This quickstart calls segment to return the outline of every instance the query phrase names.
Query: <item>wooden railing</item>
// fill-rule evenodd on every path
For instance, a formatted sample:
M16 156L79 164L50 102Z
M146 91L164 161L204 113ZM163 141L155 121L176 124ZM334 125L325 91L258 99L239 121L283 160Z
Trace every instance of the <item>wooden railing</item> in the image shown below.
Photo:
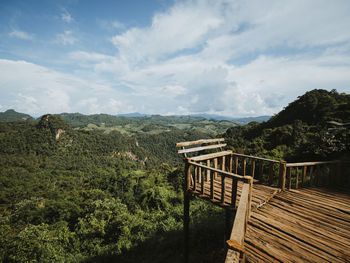
M280 161L276 160L259 157L252 156L241 154L236 153L232 153L234 160L234 166L233 171L244 176L248 174L261 182L265 182L271 185L274 183L275 179L276 170Z
M288 163L282 160L275 160L241 154L231 153L231 158L233 158L232 165L229 169L235 173L244 176L248 175L256 179L261 183L266 183L269 185L274 185L278 187L283 191L286 189L298 188L308 186L326 186L333 187L341 185L342 178L341 173L341 161L335 161L310 162L294 163Z
M241 258L245 258L245 250L244 245L245 233L247 228L247 224L250 216L251 206L252 192L253 180L251 176L249 182L250 183L244 183L243 188L242 186L242 191L235 218L234 223L230 237L226 242L228 246L228 250L226 256L225 263L239 262Z
M286 182L286 186L289 190L293 188L297 189L301 187L317 185L315 186L328 186L333 187L338 185L339 178L339 171L340 161L325 161L323 162L314 162L292 163L287 163L285 166Z
M189 158L192 161L200 164L204 164L207 166L226 171L239 175L244 176L248 175L253 177L253 178L271 185L277 182L278 169L279 169L281 161L270 159L258 157L235 153L231 151L225 151L221 152L203 155Z
M198 195L202 198L207 199L222 206L234 208L236 207L237 191L237 187L238 181L242 181L244 183L249 183L252 177L243 176L235 174L229 171L225 171L225 160L224 162L221 156L221 163L219 168L218 165L217 158L213 158L214 167L208 166L206 161L205 165L200 162L194 162L187 158L186 165L186 190Z

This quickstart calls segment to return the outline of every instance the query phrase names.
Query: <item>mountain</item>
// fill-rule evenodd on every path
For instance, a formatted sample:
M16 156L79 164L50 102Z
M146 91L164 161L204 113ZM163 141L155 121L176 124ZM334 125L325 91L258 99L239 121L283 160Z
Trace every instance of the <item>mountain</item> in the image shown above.
M147 116L148 117L152 115L148 114L143 114L136 112L134 113L118 114L115 116L120 117L143 117Z
M198 118L203 118L212 122L219 121L228 121L240 125L245 125L251 122L261 122L266 121L272 116L265 116L249 117L237 118L212 114L201 114L181 115L165 116L154 114L154 115L135 112L136 113L130 113L113 115L105 114L98 114L86 115L79 113L67 113L55 114L66 121L74 128L80 128L85 127L89 124L112 126L117 125L124 125L132 123L140 124L140 121L157 121L161 118L164 125L169 119L169 122L183 124L187 124L201 119ZM0 112L0 121L7 122L21 120L34 120L37 119L27 114L16 112L13 108L4 112ZM174 121L174 119L179 118Z
M266 116L248 117L244 117L238 118L234 117L224 116L212 114L194 114L189 116L194 116L206 118L206 119L225 120L234 122L237 124L241 125L245 125L249 123L250 122L261 122L266 121L272 116Z
M271 127L294 123L295 120L299 120L310 125L317 125L315 124L324 125L328 121L337 121L345 123L350 122L350 95L343 93L339 94L336 90L329 91L320 89L317 89L307 92L303 95L298 97L298 99L292 102L280 112L274 116L267 122L267 126Z
M4 122L17 121L22 120L20 121L27 120L34 120L34 118L27 114L16 112L15 110L11 109L8 110L4 112L0 112L0 122Z
M236 151L251 154L258 154L280 159L284 159L290 161L325 160L341 158L348 155L350 147L350 129L345 127L329 129L329 122L333 122L346 123L350 122L350 94L339 93L334 90L331 91L316 89L306 93L291 103L280 112L267 121L262 123L250 123L245 126L239 126L230 128L226 131L225 136L229 142L230 146Z
M259 123L267 121L271 118L271 116L267 116L265 115L263 116L252 117L238 118L234 118L230 121L232 121L240 125L245 125L251 122L257 122Z
M93 130L108 133L112 131L118 131L124 134L132 135L135 134L158 134L164 132L179 130L195 130L206 134L215 135L225 132L230 127L237 125L233 121L209 119L197 116L172 116L150 115L145 115L136 117L118 116L103 114L85 115L78 113L63 113L55 115L60 117L71 126L76 129ZM143 115L138 113L132 115Z
M270 116L266 116L248 117L244 117L238 118L234 117L224 116L213 114L207 114L204 113L200 114L195 114L183 115L163 116L166 117L184 117L188 116L193 117L199 117L207 119L212 119L220 121L224 120L229 121L235 122L237 124L241 125L245 125L252 121L257 122L261 122L266 121L272 117ZM145 117L158 116L162 116L160 115L144 114L136 112L135 113L119 114L115 115L118 117Z

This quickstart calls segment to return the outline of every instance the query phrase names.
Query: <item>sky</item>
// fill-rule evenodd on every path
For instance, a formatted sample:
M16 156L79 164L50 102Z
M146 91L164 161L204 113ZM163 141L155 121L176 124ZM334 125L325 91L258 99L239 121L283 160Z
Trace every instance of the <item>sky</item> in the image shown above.
M48 113L77 112L88 114L102 113L115 114L138 112L146 114L181 115L206 113L235 117L244 117L276 114L299 96L310 90L317 89L336 90L341 93L350 93L350 0L255 0L175 1L157 0L112 0L108 1L76 0L0 0L0 111L11 109L37 116Z

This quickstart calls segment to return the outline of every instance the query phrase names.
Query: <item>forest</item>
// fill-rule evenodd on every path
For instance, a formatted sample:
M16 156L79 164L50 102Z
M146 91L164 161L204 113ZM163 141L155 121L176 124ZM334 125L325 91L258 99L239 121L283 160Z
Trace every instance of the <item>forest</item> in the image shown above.
M176 152L175 146L176 142L224 136L230 149L236 152L289 161L350 159L350 126L333 127L329 122L334 121L345 124L350 122L350 95L327 90L312 90L301 96L267 121L261 123L253 122L243 126L227 121L220 121L198 117L170 117L158 116L132 117L118 117L106 115L88 115L63 113L58 115L47 114L36 120L28 115L11 111L0 114L0 262L182 262L182 242L183 188L184 179L182 159ZM224 256L223 223L223 211L207 202L199 201L194 198L191 202L191 261L212 262Z

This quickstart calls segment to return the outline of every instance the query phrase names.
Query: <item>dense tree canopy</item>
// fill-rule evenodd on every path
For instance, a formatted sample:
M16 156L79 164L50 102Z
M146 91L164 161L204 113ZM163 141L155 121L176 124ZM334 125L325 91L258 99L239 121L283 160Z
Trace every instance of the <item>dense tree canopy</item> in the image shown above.
M350 103L348 94L339 94L335 91L313 90L300 97L267 122L262 123L252 122L245 126L237 126L225 122L211 121L202 118L182 117L172 117L152 116L135 118L117 117L103 114L88 116L78 114L44 115L37 121L30 119L0 123L0 262L182 262L182 206L183 198L182 187L184 178L181 157L177 155L175 147L176 142L212 137L226 125L232 126L223 133L231 148L238 152L294 161L349 158L349 128L341 127L334 129L326 121L350 122ZM223 211L203 201L194 200L191 204L192 251L191 257L202 262L211 262L222 256ZM120 125L121 129L112 125Z
M234 150L247 153L273 157L283 159L290 161L325 160L341 158L348 158L350 146L350 126L333 128L328 123L328 121L336 121L342 123L350 123L350 95L346 94L340 94L333 90L329 92L325 90L312 90L300 97L266 122L260 123L251 123L245 126L241 126L229 128L224 135L227 139Z

